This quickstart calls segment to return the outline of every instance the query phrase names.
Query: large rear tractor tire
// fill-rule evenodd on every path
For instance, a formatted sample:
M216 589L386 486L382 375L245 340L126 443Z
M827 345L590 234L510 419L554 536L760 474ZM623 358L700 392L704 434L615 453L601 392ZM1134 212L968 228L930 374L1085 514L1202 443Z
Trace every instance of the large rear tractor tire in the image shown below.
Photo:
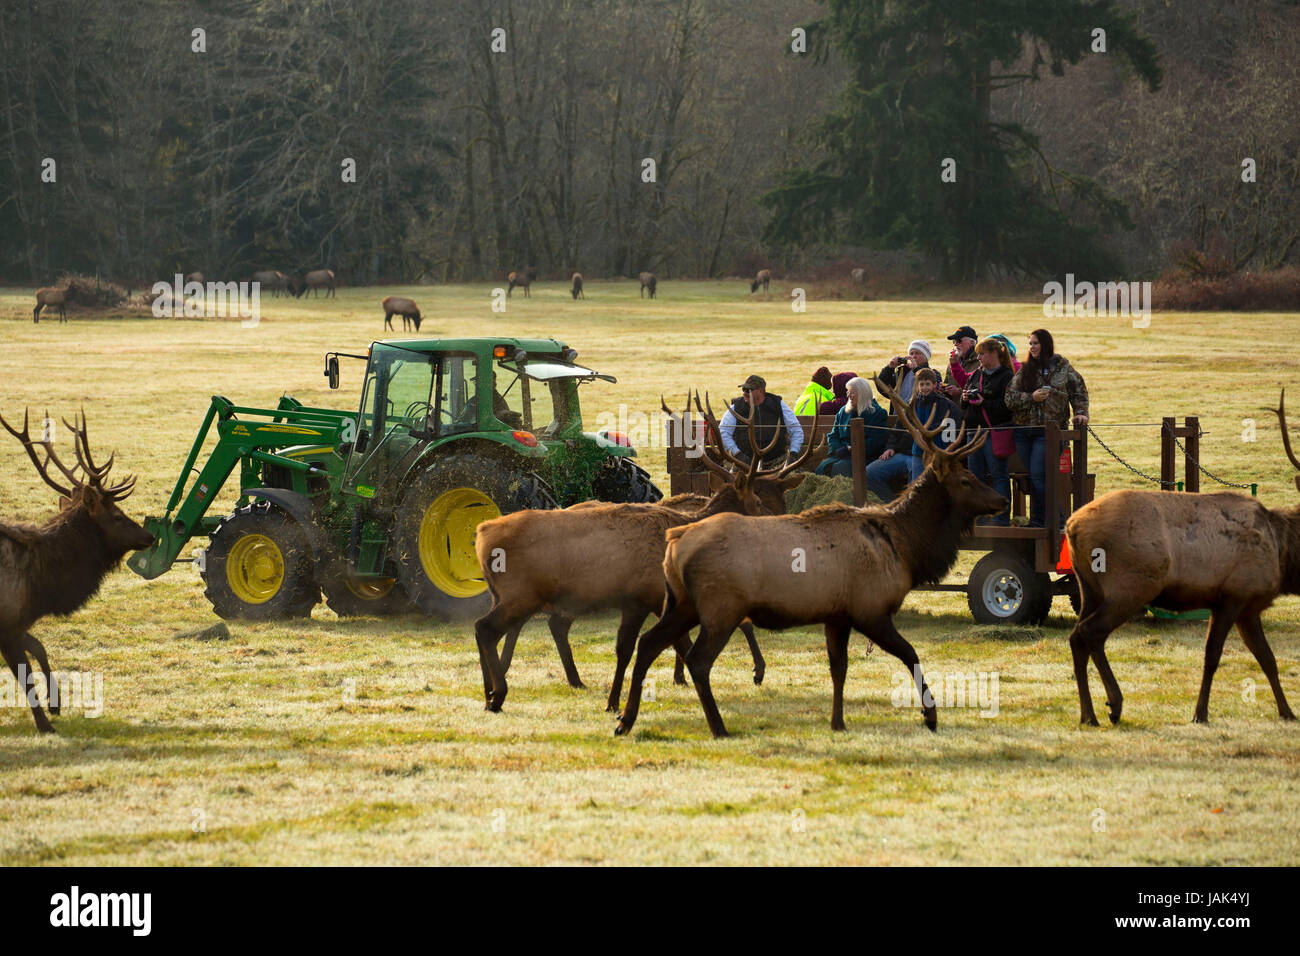
M492 602L473 547L478 524L517 510L559 507L543 482L523 473L505 471L499 462L477 455L455 455L439 461L412 482L397 510L395 528L399 582L413 603L426 614L448 620L463 620L480 616L490 608Z
M1028 562L1018 555L1008 552L994 552L986 555L976 564L969 577L967 586L968 604L976 623L1027 625L1037 624L1044 620L1051 603L1051 583L1048 575L1036 572Z
M652 503L663 499L663 493L652 482L647 472L628 458L606 458L606 460L592 481L592 489L596 498L602 501L618 503Z
M258 501L239 509L224 519L212 534L202 573L207 597L217 615L225 619L242 619L259 621L306 617L320 598L320 590L312 574L312 563L304 532L294 519L265 501Z

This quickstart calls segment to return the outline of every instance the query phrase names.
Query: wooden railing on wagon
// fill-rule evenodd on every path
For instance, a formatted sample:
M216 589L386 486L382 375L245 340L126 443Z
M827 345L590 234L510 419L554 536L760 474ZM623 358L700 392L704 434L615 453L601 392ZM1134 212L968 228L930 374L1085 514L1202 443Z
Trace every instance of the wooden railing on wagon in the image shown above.
M1086 428L1061 429L1052 422L1045 427L1045 461L1047 478L1044 505L1046 528L1030 528L1014 524L1008 527L980 526L963 540L963 549L991 551L1008 538L1033 541L1035 570L1052 571L1058 562L1063 523L1058 513L1063 510L1066 516L1093 499L1096 475L1088 473L1088 437ZM709 494L709 473L694 450L700 448L705 426L703 418L689 415L684 426L695 430L690 449L676 436L677 418L669 419L667 425L667 469L670 480L670 495L690 492ZM850 440L854 503L860 507L867 502L865 447L866 427L861 419L854 418L850 426ZM1012 515L1018 517L1026 516L1030 489L1027 469L1014 452L1007 460L1012 489ZM1062 449L1068 446L1071 450L1071 469L1069 474L1061 474L1059 467ZM818 434L825 436L834 425L834 416L818 416ZM806 461L805 468L812 471L825 457L826 451L817 451ZM813 416L798 416L806 439L812 428ZM889 429L899 429L895 416L889 416ZM1189 427L1196 424L1188 418Z

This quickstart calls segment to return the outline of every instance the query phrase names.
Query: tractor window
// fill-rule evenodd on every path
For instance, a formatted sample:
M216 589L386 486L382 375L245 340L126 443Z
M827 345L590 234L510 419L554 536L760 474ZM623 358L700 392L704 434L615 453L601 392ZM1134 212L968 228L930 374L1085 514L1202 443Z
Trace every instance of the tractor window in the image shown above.
M376 344L373 348L362 400L358 441L364 436L363 451L353 447L346 470L348 485L355 487L382 488L392 470L399 469L404 458L417 442L411 430L424 431L433 423L432 393L434 368L428 355L389 345Z
M477 395L478 363L472 355L449 355L440 360L435 404L437 409L440 435L478 430L479 426Z

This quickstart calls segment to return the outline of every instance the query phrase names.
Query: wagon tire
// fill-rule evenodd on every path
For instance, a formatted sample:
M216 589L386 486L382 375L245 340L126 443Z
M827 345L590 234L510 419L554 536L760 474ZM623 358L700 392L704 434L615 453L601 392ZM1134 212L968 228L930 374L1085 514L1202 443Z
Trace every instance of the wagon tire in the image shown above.
M978 561L969 577L967 587L968 605L976 623L1026 625L1038 624L1046 617L1051 601L1051 583L1048 575L1035 571L1030 563L1018 555L1008 552L991 552Z

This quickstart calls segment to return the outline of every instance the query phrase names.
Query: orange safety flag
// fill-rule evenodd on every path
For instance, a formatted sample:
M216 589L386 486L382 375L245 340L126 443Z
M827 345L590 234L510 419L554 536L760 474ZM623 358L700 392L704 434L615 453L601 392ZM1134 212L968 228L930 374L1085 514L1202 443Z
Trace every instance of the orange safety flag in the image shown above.
M1071 554L1066 536L1062 535L1059 557L1056 566L1056 571L1060 573L1072 573L1072 567Z

